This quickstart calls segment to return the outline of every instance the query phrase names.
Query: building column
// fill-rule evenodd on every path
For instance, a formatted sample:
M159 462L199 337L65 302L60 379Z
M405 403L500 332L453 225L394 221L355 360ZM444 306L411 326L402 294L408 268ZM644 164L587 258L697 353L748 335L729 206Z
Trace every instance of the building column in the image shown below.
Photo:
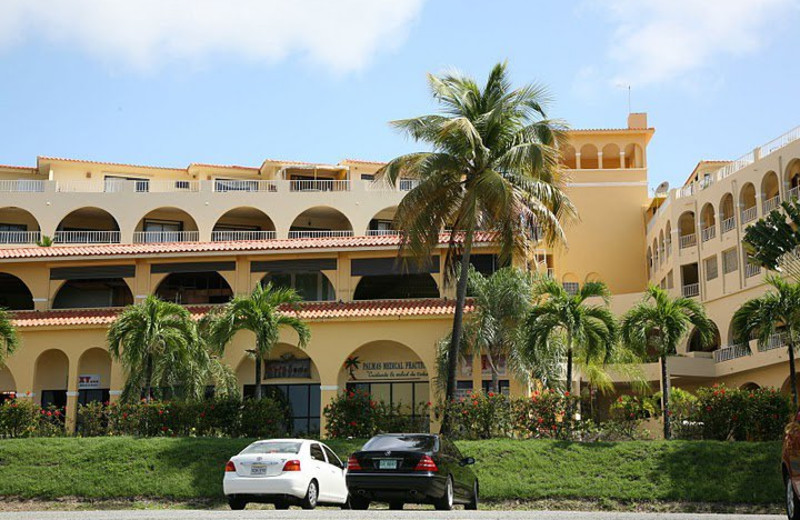
M78 360L69 359L67 387L66 421L65 426L67 434L74 434L77 418L78 392Z
M626 168L625 163L625 152L623 148L620 152L620 169L624 169Z
M327 426L326 419L324 415L324 410L327 405L336 398L340 390L337 384L327 384L323 381L320 385L320 437L323 438L327 437Z
M581 164L581 153L578 151L577 150L575 154L576 160L576 169L582 169Z
M603 152L599 150L597 155L598 157L598 169L603 169Z

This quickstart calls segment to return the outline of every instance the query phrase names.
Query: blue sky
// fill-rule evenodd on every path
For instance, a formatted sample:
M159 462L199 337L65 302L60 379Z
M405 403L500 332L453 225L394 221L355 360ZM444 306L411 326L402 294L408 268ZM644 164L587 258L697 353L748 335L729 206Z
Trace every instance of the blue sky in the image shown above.
M625 126L628 84L632 85L632 109L646 112L657 131L649 149L650 182L681 183L698 160L734 158L800 123L800 68L798 64L800 5L798 0L578 0L573 2L446 0L293 0L139 0L4 0L0 8L0 163L31 166L40 155L183 167L190 162L257 165L265 158L336 162L344 157L383 160L417 147L389 129L387 121L433 111L424 75L454 67L482 78L495 62L508 58L515 83L540 82L549 86L555 100L549 111L576 128Z

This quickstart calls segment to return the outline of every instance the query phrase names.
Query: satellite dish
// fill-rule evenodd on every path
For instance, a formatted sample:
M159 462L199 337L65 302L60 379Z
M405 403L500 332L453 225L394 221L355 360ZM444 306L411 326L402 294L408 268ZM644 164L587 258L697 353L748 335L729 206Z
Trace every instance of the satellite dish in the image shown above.
M669 181L665 181L658 185L658 186L655 191L655 195L658 196L666 196L669 190Z

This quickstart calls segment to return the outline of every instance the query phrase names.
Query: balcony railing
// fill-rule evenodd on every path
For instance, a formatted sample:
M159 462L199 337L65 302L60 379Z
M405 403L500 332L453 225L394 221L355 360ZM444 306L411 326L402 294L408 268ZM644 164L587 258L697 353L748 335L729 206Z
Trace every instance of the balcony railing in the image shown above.
M779 196L777 195L770 199L764 201L763 206L763 213L766 214L773 210L777 208L779 204Z
M228 241L252 241L271 240L276 238L276 231L224 230L212 231L211 240L215 242Z
M726 219L722 220L721 224L722 234L724 234L734 229L736 225L734 216Z
M757 214L757 206L752 206L752 207L742 210L742 223L747 223L752 221L756 219L758 215Z
M751 351L747 345L737 344L739 345L732 345L724 347L714 351L714 359L717 363L731 360L751 355Z
M694 283L692 284L687 284L682 287L682 292L683 296L688 298L695 297L699 296L700 292L700 288L699 283Z
M745 278L750 278L756 276L760 273L761 269L759 265L748 262L746 262L745 269Z
M133 233L133 243L160 243L183 242L195 242L199 240L199 231L138 231Z
M712 225L701 230L701 238L703 242L713 239L716 235L716 226Z
M788 337L786 333L776 333L771 335L767 343L763 345L759 344L758 350L762 352L776 349L785 347L787 345L787 341Z
M686 235L680 236L679 241L680 249L683 249L695 246L697 243L697 238L695 233Z
M367 230L366 235L369 236L398 236L402 233L398 230Z
M234 193L247 192L278 192L277 182L270 180L231 180L215 179L212 191L225 193L230 192Z
M350 181L346 180L339 180L320 179L316 180L290 180L290 191L297 192L318 192L322 191L327 192L335 192L350 191Z
M353 236L353 231L347 230L311 230L307 231L303 230L297 231L289 231L289 239L321 238L342 237L349 237Z
M59 244L108 244L120 242L120 231L94 231L88 230L86 231L56 231L53 237L53 242Z
M41 234L39 231L0 231L0 244L4 245L15 244L35 244L40 240Z
M790 201L794 199L800 199L800 186L795 186L788 191L787 196L787 200Z
M0 180L0 192L8 193L11 192L24 192L39 193L45 191L45 185L44 181L36 180Z

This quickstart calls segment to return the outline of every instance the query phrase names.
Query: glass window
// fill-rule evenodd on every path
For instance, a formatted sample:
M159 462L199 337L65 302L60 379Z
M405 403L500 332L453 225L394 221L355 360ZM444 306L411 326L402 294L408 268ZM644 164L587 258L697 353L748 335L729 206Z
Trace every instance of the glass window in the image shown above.
M288 397L289 403L292 409L293 416L297 417L302 416L309 416L309 388L305 385L288 386Z
M292 288L296 290L305 301L329 301L334 299L335 295L332 284L324 274L318 271L311 272L285 273L271 273L264 277L263 283L271 282L273 286L285 288Z
M433 451L435 444L435 437L432 435L379 435L371 439L361 448L366 451L400 450L419 451Z
M457 381L456 388L456 393L455 398L465 398L472 392L473 388L473 381Z
M264 442L257 442L250 445L243 450L242 450L241 454L259 454L284 453L297 454L302 446L302 442L282 441L268 441Z
M499 389L501 394L508 396L510 392L510 380L499 380L498 383ZM490 380L482 380L482 388L484 392L488 393L491 389L492 385Z
M322 450L319 444L313 443L310 448L310 452L312 459L318 460L326 463L326 460Z
M327 456L329 463L337 467L342 468L344 467L340 459L331 449L324 445L322 445L324 451Z

